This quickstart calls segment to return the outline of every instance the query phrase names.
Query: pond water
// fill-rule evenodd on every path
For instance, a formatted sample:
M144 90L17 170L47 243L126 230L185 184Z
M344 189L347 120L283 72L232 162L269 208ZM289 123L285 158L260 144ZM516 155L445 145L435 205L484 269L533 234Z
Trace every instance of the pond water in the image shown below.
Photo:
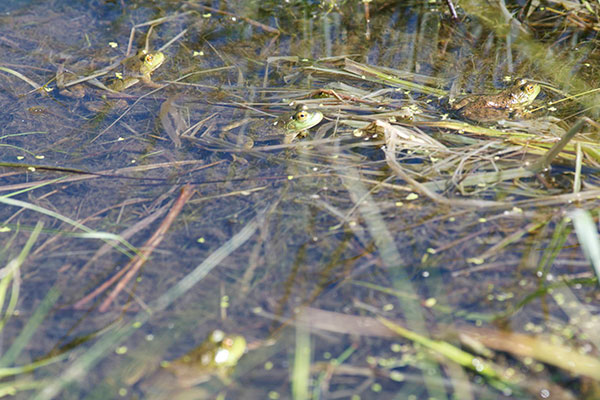
M453 19L448 2L324 1L77 1L4 1L0 7L0 117L2 124L0 235L2 324L1 394L26 399L200 399L209 398L286 399L590 399L599 398L600 295L594 266L599 269L598 213L600 148L596 122L598 98L597 4L463 1Z

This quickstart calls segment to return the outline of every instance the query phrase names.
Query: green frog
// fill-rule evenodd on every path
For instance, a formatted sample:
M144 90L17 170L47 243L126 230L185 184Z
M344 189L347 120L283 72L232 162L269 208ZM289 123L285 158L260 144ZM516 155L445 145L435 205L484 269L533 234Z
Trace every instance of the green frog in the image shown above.
M240 135L234 131L245 126L249 126L250 134L245 134L242 144L244 148L249 149L255 146L255 141L260 142L280 139L282 134L285 134L284 143L291 143L298 136L304 136L307 130L320 123L324 117L321 111L314 110L310 110L305 106L298 106L294 112L278 118L273 122L267 122L263 119L259 119L252 117L236 121L222 128L222 131L227 139L236 143L240 143Z
M231 373L246 350L246 341L243 336L227 334L220 330L215 330L210 333L205 341L198 347L194 349L180 358L165 365L165 369L173 373L181 386L190 387L209 380L211 376L216 376L224 382L227 382L229 374Z
M246 349L246 341L244 336L227 334L221 330L213 330L199 346L178 359L170 362L162 362L160 370L152 373L140 383L140 389L144 394L144 398L150 400L173 400L181 398L206 398L210 397L205 388L201 384L209 382L213 377L218 378L224 386L230 384L230 376ZM128 380L128 384L134 384L141 376L147 373L146 367L137 372Z
M275 123L275 125L283 124L282 127L286 136L286 143L292 142L296 137L305 135L307 130L319 124L323 119L323 113L317 110L309 110L305 105L297 107L295 112L289 116L278 119Z
M149 52L142 50L135 55L124 59L121 63L123 68L123 73L117 74L117 79L107 87L114 91L122 91L142 81L146 84L151 86L155 85L151 79L151 73L162 65L166 58L164 54L161 51Z
M523 117L523 112L527 106L531 104L538 95L541 89L539 85L524 79L516 79L512 85L499 93L491 95L471 95L466 97L455 103L452 107L458 114L465 118L478 122L492 122L504 119L514 118L518 119Z

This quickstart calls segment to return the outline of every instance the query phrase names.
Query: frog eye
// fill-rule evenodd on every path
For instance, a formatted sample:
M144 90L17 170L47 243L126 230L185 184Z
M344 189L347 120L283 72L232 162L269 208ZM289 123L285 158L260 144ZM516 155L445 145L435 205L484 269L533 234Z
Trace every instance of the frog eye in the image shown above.
M225 333L223 331L219 330L214 330L210 335L210 341L214 343L217 343L223 341L225 337Z
M534 93L535 89L535 86L532 84L528 84L524 86L525 93L526 91L529 95L530 94Z
M307 119L308 117L308 113L305 111L300 111L296 113L295 118L296 120L301 122Z
M145 61L148 63L151 63L153 60L153 55L149 54L145 57Z

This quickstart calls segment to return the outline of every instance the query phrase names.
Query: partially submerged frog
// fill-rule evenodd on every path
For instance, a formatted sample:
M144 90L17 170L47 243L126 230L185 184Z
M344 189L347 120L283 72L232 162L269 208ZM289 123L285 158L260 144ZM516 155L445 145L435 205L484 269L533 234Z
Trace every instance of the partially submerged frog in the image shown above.
M164 367L175 375L180 386L189 387L209 380L212 376L216 376L224 382L228 382L228 377L231 373L246 350L246 341L243 336L227 334L220 330L215 330L210 333L205 341L198 347L178 359L173 361Z
M307 130L315 126L321 122L323 118L322 112L315 110L310 110L305 106L298 106L293 114L287 117L281 118L276 121L275 125L282 123L282 127L286 136L286 142L291 142L298 136L304 136Z
M155 372L140 383L140 388L144 393L144 398L150 400L166 399L171 400L182 398L206 398L210 397L205 391L201 384L206 383L214 377L218 378L224 386L230 384L230 376L246 349L246 341L243 336L227 334L221 330L213 330L199 346L178 359L170 362L161 363L163 368Z
M141 81L151 86L158 86L150 80L152 72L161 66L167 57L159 51L149 53L144 50L140 50L135 56L127 57L118 64L122 66L122 72L116 73L117 77L107 86L98 81L95 77L103 75L107 72L115 68L115 64L93 74L88 78L81 78L68 83L64 83L64 75L59 71L57 81L57 85L60 89L60 93L65 96L75 98L83 98L87 93L86 87L82 83L86 81L90 84L105 90L110 90L116 92L124 90L136 84ZM91 104L91 107L85 107L91 109L95 109L103 108L103 105Z
M136 84L141 81L150 86L155 85L151 79L151 73L162 65L166 58L164 54L161 51L149 52L142 50L135 55L127 58L122 61L123 71L112 84L107 87L114 91L122 91Z
M539 85L524 79L516 79L512 85L499 93L491 95L471 95L466 97L455 103L452 107L459 115L468 119L479 122L493 122L503 119L518 118L522 118L524 109L531 104L538 95L541 89Z
M279 140L282 134L285 134L284 143L291 143L296 137L305 135L307 130L320 123L324 117L321 111L309 109L305 106L298 106L294 112L278 118L273 122L266 122L263 118L259 119L252 117L236 121L222 128L222 130L227 138L241 145L247 149L252 148L256 142L275 140ZM248 133L244 127L243 131L243 135L236 133L235 130L249 125Z

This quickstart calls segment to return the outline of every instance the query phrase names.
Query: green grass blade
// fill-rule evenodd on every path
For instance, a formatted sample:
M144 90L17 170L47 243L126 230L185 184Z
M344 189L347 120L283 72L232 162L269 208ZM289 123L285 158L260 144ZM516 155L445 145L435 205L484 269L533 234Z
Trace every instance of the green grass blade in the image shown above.
M52 288L27 322L25 326L6 353L0 358L0 367L6 367L10 365L13 365L17 358L30 341L32 336L36 333L38 328L52 308L60 296L61 292L57 288Z
M112 241L119 243L131 251L138 253L138 250L119 235L114 234L107 232L97 232L80 223L65 216L39 206L19 200L13 199L6 196L0 196L0 203L2 203L27 209L46 215L59 220L85 232L95 238L97 237L117 248L122 252L129 255L125 249L120 248L115 244Z
M489 382L497 389L504 392L510 393L512 390L510 383L505 381L500 373L493 368L492 363L483 361L481 357L477 357L447 342L432 340L415 332L406 329L382 317L377 317L378 320L388 328L395 332L399 335L406 338L444 356L460 365L473 371L489 379Z
M19 283L19 279L12 280L13 278L18 271L19 267L17 259L12 259L2 270L4 277L0 281L0 310L4 309L4 305L8 292L8 288L11 282L13 282L13 290L11 293L11 299L7 308L2 314L2 318L0 320L0 331L2 331L3 327L10 318L16 305L15 296L15 285L18 289ZM18 290L17 288L16 297L18 300Z
M586 257L590 261L595 271L596 275L600 280L600 238L598 234L597 227L589 213L589 212L582 210L576 210L570 214L572 219L579 242Z
M0 368L0 378L6 378L6 377L19 375L31 372L37 369L63 360L68 357L68 353L64 353L53 357L47 358L42 359L29 364L17 367L4 368Z
M31 86L36 90L41 88L42 86L38 84L29 78L19 72L9 68L4 67L0 67L0 70L13 75L22 80Z
M399 78L398 77L374 67L356 62L349 59L345 59L345 70L358 75L364 79L387 84L393 86L415 91L418 92L438 96L443 96L447 95L447 91L419 84L412 81Z
M39 220L32 233L18 256L14 259L10 261L4 269L6 272L0 283L0 310L3 308L9 284L12 280L12 288L10 300L6 310L3 314L2 318L0 321L0 332L6 323L14 313L16 308L19 296L20 286L19 269L25 260L43 228L43 223Z
M310 335L309 331L297 324L296 331L296 341L292 379L292 394L294 400L307 400L309 397L309 382L310 376L311 350Z
M32 399L36 400L49 400L57 397L64 387L75 381L84 379L86 375L102 358L107 356L118 344L129 337L150 319L151 314L144 310L138 313L133 319L133 323L120 325L113 330L108 332L80 357L73 361L70 366L51 383L39 391ZM163 310L188 291L226 258L230 254L249 240L261 224L263 214L261 213L249 222L241 230L209 256L191 272L155 301L149 305L152 310L157 311Z
M33 389L42 388L49 383L49 380L32 380L30 377L25 379L17 380L0 384L0 397L11 396L15 396L20 392Z

